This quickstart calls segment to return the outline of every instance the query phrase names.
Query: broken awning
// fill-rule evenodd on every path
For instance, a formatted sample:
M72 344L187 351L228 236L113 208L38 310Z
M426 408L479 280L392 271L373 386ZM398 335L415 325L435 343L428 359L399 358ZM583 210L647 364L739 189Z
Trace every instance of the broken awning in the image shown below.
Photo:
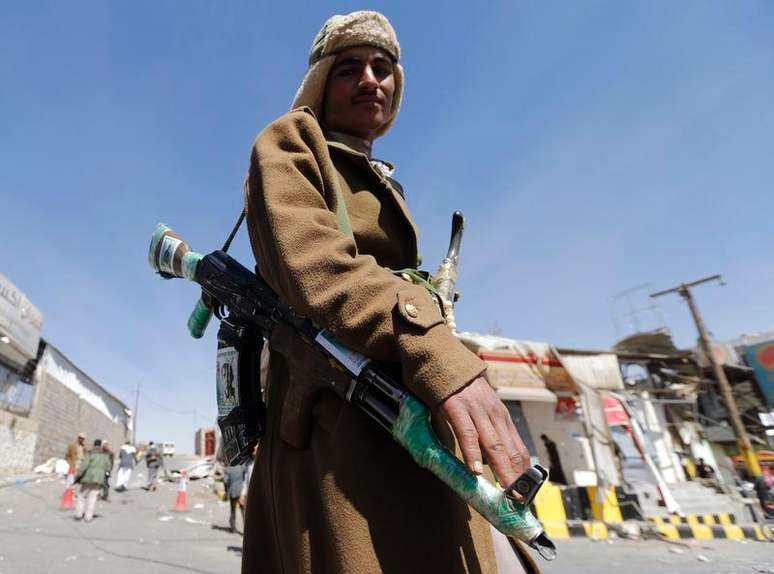
M556 402L555 392L572 392L576 388L553 348L545 343L521 341L500 337L467 333L457 333L461 341L472 351L487 363L487 378L497 391L499 396L505 400L516 400L550 402Z
M611 391L622 390L624 386L617 357L615 354L607 354L583 355L566 355L562 357L562 362L575 382L580 386L600 390L607 390Z
M548 402L553 403L557 402L557 396L552 392L545 388L515 387L499 387L496 391L499 398L504 401Z

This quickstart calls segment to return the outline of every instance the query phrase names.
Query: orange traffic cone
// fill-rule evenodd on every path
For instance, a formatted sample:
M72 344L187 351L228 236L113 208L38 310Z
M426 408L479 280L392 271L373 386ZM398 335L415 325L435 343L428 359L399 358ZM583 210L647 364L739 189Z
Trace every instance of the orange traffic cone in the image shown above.
M175 508L174 510L178 512L186 512L186 500L187 478L187 472L182 470L180 481L179 479L178 488Z
M72 509L73 505L73 488L75 476L75 468L71 465L69 469L66 481L66 490L65 490L61 501L60 508L62 510L68 510Z

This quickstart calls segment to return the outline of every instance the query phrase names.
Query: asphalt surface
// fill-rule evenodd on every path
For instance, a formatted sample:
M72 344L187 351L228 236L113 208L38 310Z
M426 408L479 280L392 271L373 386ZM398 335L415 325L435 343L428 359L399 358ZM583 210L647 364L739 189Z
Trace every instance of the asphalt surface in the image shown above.
M206 480L190 481L187 492L187 513L174 512L178 486L172 483L162 483L154 493L140 489L144 477L134 474L127 493L110 492L110 502L98 502L95 518L91 523L75 522L72 511L58 510L65 487L61 480L40 479L0 489L0 574L70 574L108 573L113 574L190 573L213 574L238 573L240 569L242 540L240 535L228 532L228 504L219 501ZM144 474L144 464L138 473ZM237 524L241 530L241 518Z
M58 510L64 484L58 480L40 479L0 488L0 574L98 574L154 574L178 574L184 572L203 574L238 574L240 570L241 535L227 532L228 506L216 498L208 481L190 481L187 494L187 512L175 513L176 485L163 483L155 493L141 490L142 477L134 476L128 493L111 492L111 501L98 503L96 519L90 524L73 521L72 512ZM625 574L722 574L774 574L774 544L749 541L684 541L678 542L614 540L596 542L586 539L557 540L558 558L552 564L537 558L544 574L618 573Z
M751 574L759 573L774 574L774 544L766 542L723 540L700 541L696 540L684 540L674 543L651 540L638 541L621 539L596 541L583 538L557 541L558 556L554 562L539 561L542 574L587 574L591 573L644 574Z

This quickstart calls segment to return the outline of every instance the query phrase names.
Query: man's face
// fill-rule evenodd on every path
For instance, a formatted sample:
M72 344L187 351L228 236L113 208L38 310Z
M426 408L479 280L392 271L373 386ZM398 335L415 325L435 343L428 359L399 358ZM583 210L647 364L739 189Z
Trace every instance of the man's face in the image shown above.
M83 445L85 442L85 437L81 435L77 437L77 440L80 445Z
M373 141L377 130L387 122L391 115L395 84L393 72L393 62L387 53L377 48L365 46L346 49L337 55L328 77L325 92L323 122L329 129L368 139Z

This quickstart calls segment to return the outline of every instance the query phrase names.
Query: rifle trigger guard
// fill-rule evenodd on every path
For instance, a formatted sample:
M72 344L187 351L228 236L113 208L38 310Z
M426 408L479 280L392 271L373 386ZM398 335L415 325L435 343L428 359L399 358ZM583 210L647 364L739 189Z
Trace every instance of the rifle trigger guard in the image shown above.
M505 489L505 493L508 498L515 499L513 493L518 494L521 498L520 502L525 506L529 506L533 501L537 493L541 487L548 478L549 474L548 470L537 464L529 468Z

